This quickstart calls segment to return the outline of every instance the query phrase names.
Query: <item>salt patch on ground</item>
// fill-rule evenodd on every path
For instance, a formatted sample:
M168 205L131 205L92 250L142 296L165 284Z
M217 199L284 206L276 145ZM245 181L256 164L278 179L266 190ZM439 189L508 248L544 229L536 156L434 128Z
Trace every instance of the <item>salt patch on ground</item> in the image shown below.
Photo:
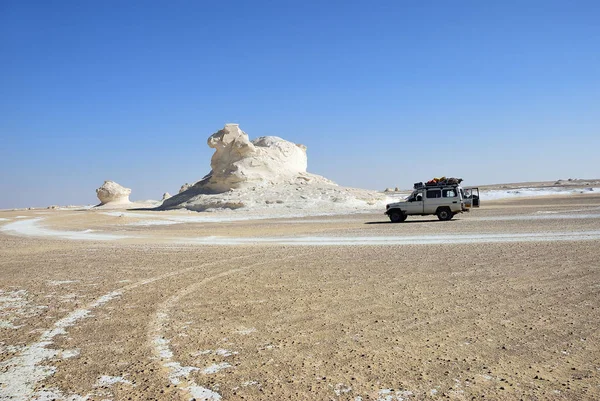
M176 385L182 384L180 378L188 378L189 374L195 371L199 371L200 369L196 367L192 366L183 366L177 362L169 362L163 365L170 369L169 374L169 378L171 382Z
M51 388L38 391L34 394L34 398L31 400L40 401L56 401L60 400L69 401L86 401L90 399L90 395L83 396L75 394L69 395L68 396L63 393L58 389L54 388Z
M115 217L124 217L146 219L147 224L139 222L128 223L128 225L154 225L184 223L213 223L271 219L285 219L309 217L320 216L331 216L345 214L344 211L336 212L330 212L308 211L300 213L293 210L286 212L279 211L275 212L267 210L239 210L237 211L211 212L194 212L184 215L176 215L171 213L161 212L103 212L102 214ZM354 214L374 212L372 210L363 210L352 213ZM158 223L158 221L168 221L173 223ZM152 221L147 219L152 217Z
M23 326L21 325L15 326L12 322L3 320L0 320L0 328L17 329L21 327Z
M488 243L511 242L575 241L600 239L600 231L583 231L579 232L518 233L493 233L414 236L383 236L361 237L264 237L252 238L230 237L215 237L183 238L173 237L168 239L173 243L207 245L226 245L269 244L305 246L319 245L324 246L353 245L404 245L437 244ZM106 240L126 238L133 238L129 236L80 232L61 231L37 227L36 223L42 219L33 219L24 221L12 223L2 228L3 231L14 232L25 235L36 235L40 232L50 236L71 239L101 239ZM561 215L555 214L546 216L540 215L493 217L487 219L525 219L554 218ZM561 218L594 218L600 216L595 214L582 214L578 215L565 215ZM91 238L84 235L91 234Z
M9 221L9 219L5 218L0 218L0 221Z
M192 385L187 388L189 392L193 399L197 401L217 401L221 400L221 396L217 393L203 387L195 385Z
M37 342L27 346L16 356L0 363L0 386L3 396L16 401L25 401L37 394L37 399L64 399L64 397L53 390L47 390L40 397L39 392L34 394L37 383L54 374L57 368L50 366L41 366L40 363L48 359L56 357L63 351L56 349L48 348L53 342L54 337L66 334L66 329L72 326L78 321L89 316L92 309L100 306L121 295L121 293L114 291L99 298L84 309L77 309L55 323L52 329L43 332ZM72 398L85 400L86 398ZM39 398L48 396L50 398Z
M217 349L215 352L215 354L221 356L226 357L239 354L238 353L238 352L231 351L224 349Z
M169 277L189 271L198 267L194 267L171 272L122 287L120 290L111 292L102 296L83 309L76 310L54 324L52 329L45 331L35 344L18 348L19 355L0 363L0 389L2 389L2 396L15 401L25 401L37 396L38 398L48 396L47 400L53 399L84 400L90 396L82 397L74 395L66 397L56 389L46 389L44 394L34 391L38 383L54 373L57 368L50 366L40 366L40 362L70 351L46 348L53 343L53 338L58 335L63 335L67 333L66 329L88 316L94 308L99 307L113 299L120 296L123 292ZM192 382L189 387L184 388L198 400L221 400L220 395L212 391L196 385ZM2 350L9 348L2 346Z
M78 280L50 280L52 281L48 281L47 283L52 286L56 286L73 283L78 282Z
M149 339L154 347L154 351L161 359L162 366L168 369L170 382L177 385L180 383L179 372L187 373L198 368L195 367L183 367L177 362L173 360L173 353L169 346L169 340L165 339L163 333L164 329L169 318L167 311L175 305L179 305L181 298L198 291L198 287L217 279L263 264L263 261L236 268L235 268L204 279L194 283L185 289L169 298L158 307L153 320L150 324ZM187 379L185 385L179 386L179 388L188 393L198 400L220 400L221 396L216 392L198 385L191 379ZM229 262L236 259L252 259L260 253L250 255L236 256L229 258ZM200 351L200 355L206 354L206 351ZM227 368L222 363L220 369ZM210 262L203 265L210 265L216 262ZM293 257L284 257L282 260L288 259ZM222 351L228 353L227 349ZM215 388L219 388L214 383ZM194 269L199 268L196 265Z
M207 355L211 354L220 356L225 357L233 356L238 354L238 352L228 350L224 349L219 349L215 350L204 350L196 352L190 354L191 356L196 357L203 355Z
M235 332L235 333L243 335L248 335L257 331L256 328L243 328L239 330Z
M0 354L11 353L20 352L24 347L25 346L5 345L4 343L0 343Z
M307 219L305 220L286 220L273 222L273 224L319 224L344 223L353 222L357 223L364 222L364 219L345 219L341 220L331 219Z
M75 357L80 355L80 350L78 349L72 349L68 350L65 350L60 353L60 357L63 359L67 359Z
M402 401L413 396L413 392L404 390L396 391L389 389L383 389L378 391L378 396L377 401Z
M121 376L114 376L102 375L97 381L95 385L96 387L107 386L111 386L115 384L120 383L131 385L133 383Z
M595 219L600 218L600 214L562 214L559 212L542 212L544 213L537 212L537 214L533 215L500 216L479 217L469 218L469 220L488 221L510 221L533 220L577 219Z
M484 243L565 241L600 240L600 231L584 231L581 232L520 233L486 233L462 235L463 234L447 235L407 236L383 236L361 237L315 237L247 238L221 237L209 237L184 239L184 243L211 245L237 245L256 244L308 246L343 246L366 245L411 245L434 244L461 244Z
M173 354L169 346L169 341L161 337L155 337L153 341L155 349L161 358L163 359L162 364L168 371L169 381L175 385L179 385L182 383L182 379L187 379L190 373L198 370L199 372L200 368L192 366L183 366L179 363L172 360ZM188 392L197 400L220 400L221 396L217 393L211 390L197 385L193 381L187 386L182 388ZM168 317L162 313L163 316L157 316L158 320L162 322Z
M38 237L55 237L76 240L114 240L128 238L132 238L132 236L126 235L111 234L94 232L91 230L79 231L55 230L41 227L37 224L44 219L42 218L35 218L7 224L1 227L0 231L11 233L15 233L19 235Z
M549 196L556 195L566 195L596 193L600 192L600 188L578 188L578 189L559 187L547 187L545 188L524 188L500 190L482 190L480 196L482 201L489 200L494 200L510 198L527 197Z
M147 226L166 225L170 225L177 224L181 223L181 222L169 220L143 220L141 221L134 222L126 224L129 226Z
M0 290L0 328L18 329L23 325L16 325L13 323L17 320L33 317L39 315L48 306L37 306L32 304L29 300L29 295L25 289L8 291Z
M334 392L338 397L344 394L348 393L352 391L352 387L349 386L342 383L339 383L335 386L334 391Z
M197 385L194 381L187 380L188 377L191 372L200 370L200 368L192 366L183 366L178 362L172 360L174 355L169 346L170 341L159 335L152 339L156 352L162 360L162 364L168 371L169 381L173 384L179 386L184 378L189 385L180 387L198 401L211 400L216 401L221 399L220 395L207 388ZM156 314L156 327L162 327L165 323L168 317L165 313L160 312Z
M161 337L156 337L154 340L154 344L158 354L161 358L168 359L173 357L173 354L168 345L170 341Z
M203 375L204 374L213 374L225 369L232 367L229 363L225 362L221 363L215 364L209 366L202 370Z

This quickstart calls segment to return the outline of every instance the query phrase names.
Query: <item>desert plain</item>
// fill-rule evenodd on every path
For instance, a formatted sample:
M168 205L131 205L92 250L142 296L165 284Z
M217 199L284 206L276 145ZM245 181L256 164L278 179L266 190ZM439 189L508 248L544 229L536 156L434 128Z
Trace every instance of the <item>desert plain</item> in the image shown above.
M211 213L84 210L24 210L0 212L0 400L423 400L598 400L600 391L600 193L487 201L478 209L442 223L433 216L411 217L404 223L392 225L382 211L358 214L271 218L211 218Z

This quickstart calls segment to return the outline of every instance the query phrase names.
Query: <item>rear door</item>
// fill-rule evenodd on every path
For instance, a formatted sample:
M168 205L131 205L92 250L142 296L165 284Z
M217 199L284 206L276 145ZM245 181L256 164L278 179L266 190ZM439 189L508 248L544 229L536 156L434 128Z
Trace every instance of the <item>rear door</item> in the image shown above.
M480 197L479 188L477 187L472 187L470 188L463 188L464 192L464 200L465 207L470 208L475 208L480 207Z
M432 187L426 189L425 193L424 214L434 214L440 205L444 204L445 200L442 197L442 189L438 187L436 188L430 188Z
M457 187L447 187L442 189L442 197L444 200L443 204L449 206L452 212L456 213L462 211L459 192Z

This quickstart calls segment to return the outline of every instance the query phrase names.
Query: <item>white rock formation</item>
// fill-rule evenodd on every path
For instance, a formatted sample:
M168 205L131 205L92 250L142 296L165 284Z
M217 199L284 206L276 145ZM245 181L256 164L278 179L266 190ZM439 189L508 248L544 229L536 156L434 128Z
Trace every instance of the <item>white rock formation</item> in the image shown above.
M97 196L101 203L101 205L105 205L109 203L119 204L123 204L130 203L129 198L130 193L131 195L131 189L122 186L115 182L111 181L105 181L103 185L99 188L96 191Z
M191 186L190 184L186 183L184 184L180 187L179 193L181 193L187 191Z
M168 192L165 192L162 197L162 201L164 201L172 197Z
M208 138L208 146L216 150L211 159L211 172L192 186L183 185L179 194L165 200L162 204L161 209L172 209L185 208L190 210L201 211L213 209L236 209L240 208L288 210L292 212L302 209L318 213L342 212L349 209L362 210L367 206L380 207L385 203L385 197L379 192L340 187L324 177L307 172L307 158L306 147L274 136L261 137L250 141L247 134L242 131L237 124L227 124L224 128Z
M203 187L216 193L225 192L232 189L281 183L295 180L297 176L306 173L307 165L306 146L298 145L273 136L261 137L250 142L247 134L241 130L237 124L227 124L224 128L208 138L208 146L216 150L211 159L211 166L212 170L206 178Z

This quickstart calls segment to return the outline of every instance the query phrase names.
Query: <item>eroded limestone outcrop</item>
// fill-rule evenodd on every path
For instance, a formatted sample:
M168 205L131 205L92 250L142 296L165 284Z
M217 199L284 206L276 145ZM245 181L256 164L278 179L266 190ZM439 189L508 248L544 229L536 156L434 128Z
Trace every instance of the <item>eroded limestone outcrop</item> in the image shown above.
M319 211L337 211L345 207L360 210L364 207L382 204L384 200L382 194L372 191L341 187L324 177L307 172L307 150L304 145L296 144L275 136L265 136L252 140L235 124L229 124L209 137L207 143L215 151L211 159L211 171L201 180L190 186L182 186L180 193L164 201L160 208L165 209L185 208L190 210L201 211L212 209L237 209L241 208L264 209L286 209L290 211L301 209Z
M129 196L131 193L131 189L124 187L113 181L105 181L103 185L99 188L96 191L97 196L101 203L101 205L105 205L109 203L113 204L123 204L130 203Z
M208 138L208 146L216 150L211 159L211 171L202 183L203 187L217 193L239 188L254 186L270 185L293 180L298 176L306 173L307 165L306 147L285 140L274 136L261 137L251 141L246 133L241 130L237 124L227 124L224 128Z

